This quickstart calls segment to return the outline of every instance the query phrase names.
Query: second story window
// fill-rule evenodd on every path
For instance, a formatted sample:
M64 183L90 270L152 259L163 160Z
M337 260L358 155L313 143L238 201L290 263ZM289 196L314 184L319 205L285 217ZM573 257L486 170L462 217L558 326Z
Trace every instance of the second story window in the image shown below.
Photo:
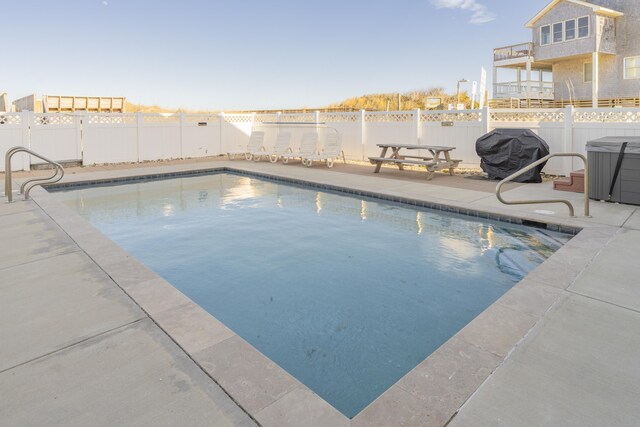
M624 79L640 79L640 56L633 57L628 57L624 58Z
M589 36L589 17L580 17L582 18L578 18L578 38L584 38Z
M547 25L541 27L541 31L540 42L541 45L549 45L551 42L551 30L549 25Z
M563 22L558 22L560 23L554 23L553 26L553 43L558 43L563 41L564 40L563 35L563 26L564 28Z
M564 39L567 41L575 39L576 35L576 20L567 20L569 21L565 21L564 25L565 29L565 35Z

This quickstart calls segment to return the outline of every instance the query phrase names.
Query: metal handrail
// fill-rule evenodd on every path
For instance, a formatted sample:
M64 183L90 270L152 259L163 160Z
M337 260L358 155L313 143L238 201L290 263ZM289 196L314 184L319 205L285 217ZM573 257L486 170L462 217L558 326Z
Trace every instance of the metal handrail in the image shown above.
M12 181L11 158L18 152L25 152L53 165L55 168L55 174L49 177L38 177L25 180L20 187L20 194L24 194L24 200L28 200L31 189L36 186L48 183L54 183L60 181L64 176L64 168L58 163L47 158L24 147L16 146L9 149L5 155L5 194L10 204L13 200Z
M584 213L585 217L590 217L589 210L589 182L587 158L583 155L579 153L554 153L546 156L518 171L499 182L496 188L496 197L501 203L509 205L534 204L551 203L565 203L569 209L571 217L575 217L574 212L574 208L570 201L562 199L531 200L509 201L504 200L501 194L501 190L502 186L532 169L554 157L578 157L582 159L584 163Z

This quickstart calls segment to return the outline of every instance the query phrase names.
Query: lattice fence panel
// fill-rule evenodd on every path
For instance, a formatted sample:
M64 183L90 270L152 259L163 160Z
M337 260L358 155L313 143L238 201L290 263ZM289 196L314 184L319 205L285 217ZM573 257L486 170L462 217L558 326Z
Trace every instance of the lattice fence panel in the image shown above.
M490 111L490 120L498 122L513 122L517 123L524 122L553 123L560 123L565 121L565 113L561 110L546 111L542 110L537 111L533 110L525 111L510 111Z
M180 115L162 115L158 114L148 115L146 114L142 116L144 123L176 123L180 121Z
M359 113L320 113L320 121L328 123L354 123L359 121Z
M602 111L574 111L573 120L578 123L640 123L640 110L626 111L618 111L614 110Z
M253 115L251 114L237 114L229 115L225 114L224 116L224 120L228 123L252 123L253 121Z
M275 122L277 119L277 114L256 114L255 116L255 120L253 120L257 123L271 122Z
M62 126L75 124L75 117L71 115L65 114L40 114L36 113L33 117L33 126L55 125Z
M21 125L22 123L22 117L19 115L0 115L0 125Z
M455 112L443 111L441 112L421 112L421 121L424 122L478 122L482 120L482 111L473 111Z
M305 122L314 123L316 119L315 114L311 113L298 113L296 114L281 114L279 121L282 122Z
M219 123L220 121L220 116L218 115L186 115L185 114L184 119L186 123L198 123L202 122L215 123Z
M365 113L365 122L391 123L399 123L412 122L414 119L414 114L411 112L407 113L395 112L385 112L381 113L377 112L370 113Z
M132 114L91 114L88 118L88 124L93 125L127 125L136 124L136 115Z

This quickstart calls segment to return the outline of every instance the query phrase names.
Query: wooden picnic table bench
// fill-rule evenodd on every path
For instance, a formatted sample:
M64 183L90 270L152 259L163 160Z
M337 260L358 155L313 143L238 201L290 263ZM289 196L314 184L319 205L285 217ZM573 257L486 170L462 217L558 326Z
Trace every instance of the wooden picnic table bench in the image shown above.
M432 179L434 173L439 170L448 169L451 176L454 170L462 160L457 160L451 159L450 153L455 147L428 145L404 144L391 143L389 144L377 144L382 150L379 157L369 157L370 162L376 166L374 173L379 173L381 168L382 164L387 163L396 164L400 170L404 170L404 165L414 165L425 166L427 173L427 180ZM426 156L408 155L400 152L401 149L410 150L427 150L431 156ZM390 148L392 152L389 157L386 155ZM445 156L442 159L441 155Z

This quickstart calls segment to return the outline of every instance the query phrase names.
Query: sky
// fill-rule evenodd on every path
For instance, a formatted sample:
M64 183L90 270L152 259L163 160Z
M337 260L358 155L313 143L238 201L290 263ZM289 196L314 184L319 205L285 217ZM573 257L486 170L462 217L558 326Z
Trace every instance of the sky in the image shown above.
M2 0L4 39L0 72L0 94L7 91L10 101L33 93L87 96L126 96L130 102L174 108L225 111L261 109L285 109L323 107L350 97L373 93L401 92L438 87L454 92L458 79L479 80L481 66L485 67L491 80L492 48L529 41L532 33L523 26L550 0L270 0L22 0L16 1Z

